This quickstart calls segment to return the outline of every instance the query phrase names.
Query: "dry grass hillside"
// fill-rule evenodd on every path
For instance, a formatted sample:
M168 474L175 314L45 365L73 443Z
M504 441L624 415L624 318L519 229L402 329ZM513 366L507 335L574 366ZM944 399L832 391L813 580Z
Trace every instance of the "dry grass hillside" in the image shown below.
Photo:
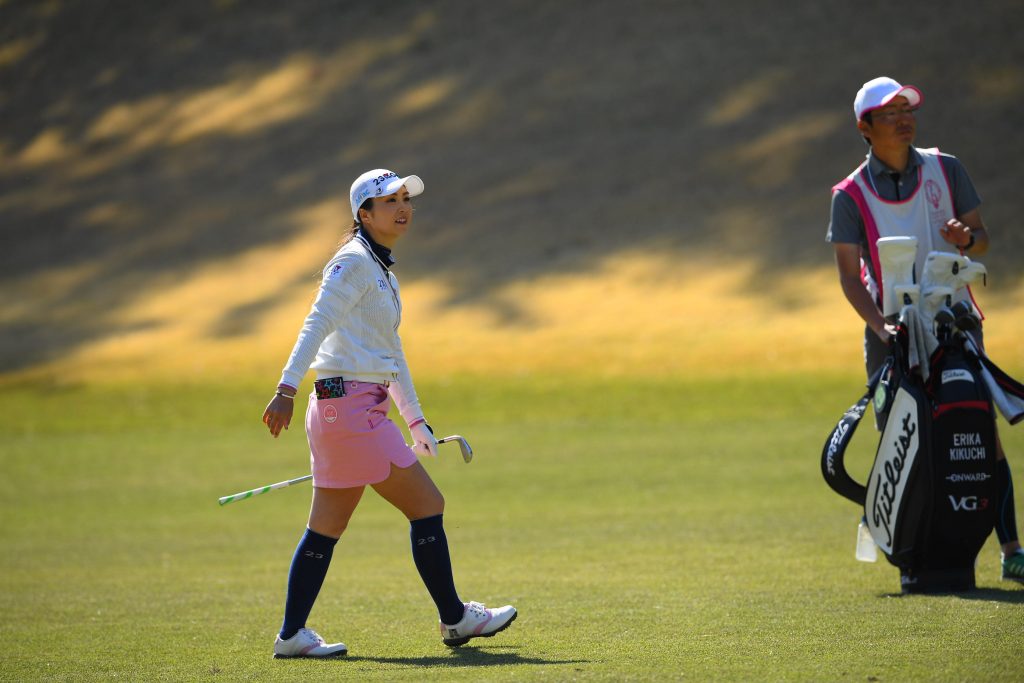
M853 128L852 97L863 80L884 73L921 87L927 100L919 118L919 145L938 146L963 158L985 200L984 210L997 248L986 258L993 356L1011 366L1024 366L1022 311L1024 106L1024 5L1014 1L907 3L609 2L321 2L0 0L0 288L0 372L10 377L62 369L87 374L265 372L274 380L346 215L346 190L355 174L378 165L423 176L426 186L412 234L400 245L398 269L406 296L410 360L429 371L571 370L628 373L705 369L724 354L727 367L846 367L857 360L857 323L839 294L824 238L830 186L856 166L866 149Z

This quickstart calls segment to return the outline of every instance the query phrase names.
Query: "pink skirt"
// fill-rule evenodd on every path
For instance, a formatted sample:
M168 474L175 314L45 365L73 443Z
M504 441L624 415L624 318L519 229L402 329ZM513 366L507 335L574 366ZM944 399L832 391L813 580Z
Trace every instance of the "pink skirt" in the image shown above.
M311 467L314 486L324 488L348 488L379 483L389 476L392 464L404 469L416 462L416 456L406 444L398 426L386 416L392 402L384 385L364 382L344 381L345 397L317 400L315 393L311 394L306 415L306 431L311 454Z

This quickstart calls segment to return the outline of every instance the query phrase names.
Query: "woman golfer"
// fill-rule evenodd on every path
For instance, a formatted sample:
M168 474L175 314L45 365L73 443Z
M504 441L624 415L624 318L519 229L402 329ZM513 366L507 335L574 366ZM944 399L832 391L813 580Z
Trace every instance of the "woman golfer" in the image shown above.
M437 456L437 442L423 415L398 336L401 308L397 279L389 270L394 261L390 251L413 223L412 197L423 193L424 183L416 176L400 177L389 170L377 169L360 175L351 186L350 199L353 221L351 232L326 266L316 298L295 343L274 396L262 417L274 438L292 421L294 395L309 367L318 372L305 417L314 486L308 525L291 562L283 623L274 645L275 658L345 656L344 643L328 644L305 624L325 577L335 547L368 484L410 520L413 561L438 610L443 643L454 648L474 637L491 636L508 627L518 614L512 606L490 609L477 602L463 603L456 592L442 519L445 499L415 456ZM399 428L387 416L393 399L415 443L408 447Z

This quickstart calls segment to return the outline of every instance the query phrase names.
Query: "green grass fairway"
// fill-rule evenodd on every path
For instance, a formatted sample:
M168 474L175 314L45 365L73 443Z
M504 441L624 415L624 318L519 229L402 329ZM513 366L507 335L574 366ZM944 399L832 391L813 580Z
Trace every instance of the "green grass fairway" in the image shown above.
M436 430L468 436L477 456L464 465L455 446L442 446L442 458L426 464L447 496L446 524L461 597L517 606L521 616L509 631L451 652L440 643L434 610L410 560L406 521L369 492L341 543L309 625L350 645L350 657L330 662L274 661L270 649L280 622L288 564L309 507L308 483L219 508L217 497L307 473L308 459L301 423L274 442L258 422L268 393L255 385L38 389L7 387L3 393L2 560L0 679L16 681L567 680L1005 681L1019 679L1024 666L1024 588L1000 581L994 537L979 556L977 592L956 596L900 597L897 571L886 563L860 564L853 557L858 510L826 488L818 469L821 446L834 421L861 393L858 377L784 376L740 380L650 381L459 380L421 383L420 392ZM1001 425L1020 490L1024 489L1024 428ZM853 471L863 477L876 436L865 423L848 458Z

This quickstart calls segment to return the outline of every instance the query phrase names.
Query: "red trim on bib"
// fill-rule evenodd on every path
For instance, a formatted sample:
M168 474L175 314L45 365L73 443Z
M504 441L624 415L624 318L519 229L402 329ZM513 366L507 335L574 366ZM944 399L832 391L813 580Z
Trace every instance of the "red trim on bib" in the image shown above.
M879 302L884 300L882 296L881 270L879 265L877 249L877 241L879 237L879 231L861 189L851 176L845 179L833 187L833 191L842 191L852 198L859 209L864 225L869 251L868 255L873 265L879 296ZM862 268L861 281L866 284L866 274ZM860 173L865 167L863 166L854 173Z

